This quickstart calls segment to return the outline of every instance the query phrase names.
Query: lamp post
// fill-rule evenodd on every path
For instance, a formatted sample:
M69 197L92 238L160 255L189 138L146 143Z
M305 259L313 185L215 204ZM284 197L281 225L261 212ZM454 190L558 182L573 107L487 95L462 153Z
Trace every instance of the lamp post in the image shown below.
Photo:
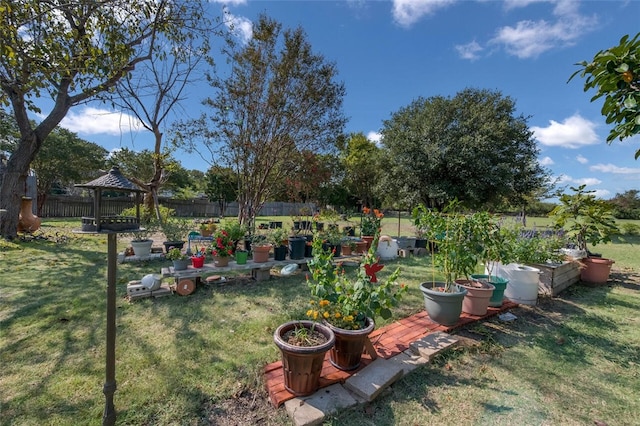
M82 217L82 229L75 232L93 234L106 234L108 243L107 256L107 313L106 336L105 382L103 388L103 392L105 396L105 404L102 425L107 426L115 425L116 413L114 403L114 395L117 388L115 373L116 312L117 236L119 232L133 232L140 231L140 221L139 194L144 191L124 177L116 166L105 175L85 184L75 185L79 187L86 188L94 191L94 217ZM136 217L110 216L101 214L102 190L111 190L135 193Z

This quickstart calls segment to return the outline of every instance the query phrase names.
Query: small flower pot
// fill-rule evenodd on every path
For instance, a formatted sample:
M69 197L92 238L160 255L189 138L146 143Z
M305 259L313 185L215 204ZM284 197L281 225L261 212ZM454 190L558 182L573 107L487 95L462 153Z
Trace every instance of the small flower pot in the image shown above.
M187 259L182 259L180 260L173 260L173 268L175 271L186 270L191 260Z
M191 257L192 265L194 268L202 268L204 265L204 257L194 257Z
M243 265L247 263L248 255L248 251L244 250L237 250L235 254L236 263L239 265Z
M217 267L224 267L228 266L229 262L229 257L225 256L224 257L216 256L214 258L214 265Z
M252 245L252 251L253 261L256 263L264 263L268 261L269 257L269 253L271 249L271 244L267 244L265 245Z

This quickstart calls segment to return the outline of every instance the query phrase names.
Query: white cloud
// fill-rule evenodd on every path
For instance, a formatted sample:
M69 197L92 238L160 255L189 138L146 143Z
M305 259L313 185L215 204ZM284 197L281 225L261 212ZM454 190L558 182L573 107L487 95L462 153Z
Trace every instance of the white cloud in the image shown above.
M224 11L225 15L224 22L230 32L242 40L242 43L245 44L253 37L253 26L252 22L248 18L240 16L236 16L231 13L225 5Z
M225 5L230 5L234 6L243 5L247 3L247 0L209 0L213 3L217 3Z
M376 145L379 145L381 141L382 137L382 134L378 132L371 131L366 135L367 139L376 143Z
M583 156L579 154L580 155L577 155L576 159L579 163L583 164L587 164L589 161L588 159Z
M598 164L594 165L589 168L592 171L599 171L604 173L623 174L640 174L640 168L621 167L608 163L610 164Z
M463 45L456 45L455 48L462 59L475 60L481 56L478 54L484 50L475 40L471 42Z
M422 18L423 16L433 14L436 10L444 8L456 2L456 0L393 0L392 14L395 22L404 27L409 27Z
M133 132L144 130L140 121L132 115L125 114L121 112L99 109L90 107L86 107L77 111L71 110L60 123L61 126L75 133L87 135L98 134L120 135L124 133Z
M597 198L603 198L601 199L609 198L610 194L611 194L610 191L603 189L596 189L595 191L594 189L593 195Z
M586 33L595 29L597 22L597 17L589 17L578 13L578 2L566 0L557 1L553 13L556 16L556 20L540 20L536 21L528 20L519 21L513 26L505 26L498 29L495 37L489 43L502 45L509 54L522 58L536 57L544 52L557 47L571 46L576 43L577 39ZM508 7L521 7L529 5L530 1L507 2Z
M577 184L580 185L592 186L593 185L598 185L603 182L602 181L596 178L582 178L578 179L573 179L572 182Z
M554 161L549 157L547 156L540 160L539 159L539 164L542 166L549 166L555 164Z
M532 126L531 129L534 133L535 138L542 144L548 146L553 146L574 149L589 145L597 144L599 140L595 130L595 123L585 119L577 114L566 119L561 124L551 119L548 127L544 127Z

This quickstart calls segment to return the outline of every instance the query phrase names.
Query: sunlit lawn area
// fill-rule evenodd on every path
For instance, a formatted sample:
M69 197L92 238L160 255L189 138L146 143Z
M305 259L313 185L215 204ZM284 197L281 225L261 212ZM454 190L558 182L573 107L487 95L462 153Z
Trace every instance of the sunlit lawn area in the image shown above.
M593 288L575 287L561 298L543 302L539 307L513 311L524 319L508 325L494 320L470 330L486 340L480 349L459 351L406 377L374 403L328 420L326 424L588 424L598 419L612 424L633 424L640 409L640 356L640 291L637 283ZM262 366L280 358L272 339L273 330L285 320L303 317L307 307L308 291L303 274L256 282L244 278L225 285L199 287L193 295L140 300L131 303L125 299L127 283L170 264L167 260L118 265L116 404L119 424L151 425L200 424L254 424L250 422L218 423L214 420L234 415L225 411L230 401L240 400L250 412L263 413L261 424L290 424L284 412L269 407L261 376ZM106 264L106 237L73 235L69 230L79 227L79 220L44 220L42 232L47 238L26 242L0 243L0 357L0 423L22 425L66 425L99 424L103 408ZM390 273L393 265L402 267L402 280L410 289L393 319L405 317L425 309L418 284L431 278L429 256L394 260L381 274ZM617 261L613 267L638 274L640 270L639 246L618 240L597 249ZM398 218L385 217L382 230L397 236ZM407 218L400 219L401 235L414 235Z

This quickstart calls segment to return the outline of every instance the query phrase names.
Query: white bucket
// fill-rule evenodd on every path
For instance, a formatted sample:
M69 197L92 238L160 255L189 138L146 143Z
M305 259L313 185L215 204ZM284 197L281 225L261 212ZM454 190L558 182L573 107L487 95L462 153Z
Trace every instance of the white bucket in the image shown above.
M398 257L398 249L399 249L397 241L388 236L381 236L378 241L377 254L382 260L387 260L394 259Z
M536 305L539 286L539 278L541 273L540 269L520 264L509 264L501 267L501 276L509 280L509 282L503 296L516 303L528 305Z

